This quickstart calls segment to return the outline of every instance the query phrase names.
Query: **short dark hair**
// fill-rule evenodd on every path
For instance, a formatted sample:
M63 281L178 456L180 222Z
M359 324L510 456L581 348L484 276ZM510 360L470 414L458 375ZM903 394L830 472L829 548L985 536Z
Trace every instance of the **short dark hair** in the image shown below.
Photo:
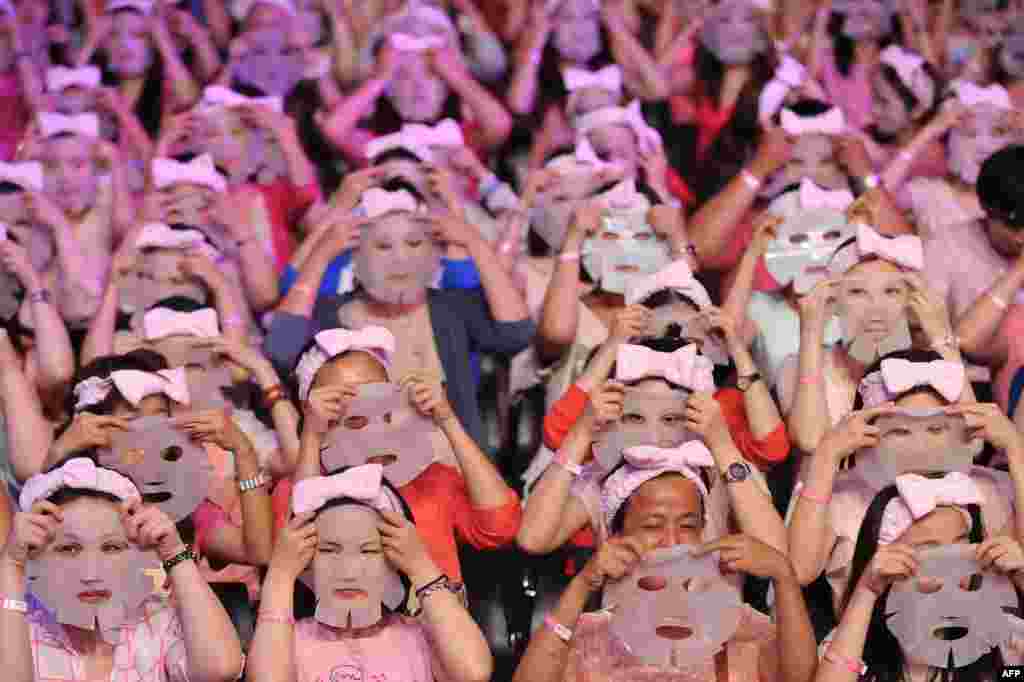
M1007 146L988 157L982 165L976 183L976 191L981 205L987 214L1015 230L1024 229L1024 145L1015 144Z

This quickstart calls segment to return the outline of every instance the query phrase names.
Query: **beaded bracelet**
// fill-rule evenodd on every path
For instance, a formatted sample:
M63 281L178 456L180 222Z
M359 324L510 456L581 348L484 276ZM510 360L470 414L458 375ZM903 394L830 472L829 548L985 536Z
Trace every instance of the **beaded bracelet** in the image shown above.
M162 566L165 573L169 574L171 570L179 564L189 560L196 561L197 556L191 547L186 546L185 549L169 559L163 562Z
M552 617L552 616L546 615L543 621L544 626L554 633L558 638L567 643L571 641L573 634L572 630L558 622Z
M443 590L448 590L453 591L448 577L445 573L415 591L415 595L418 602L423 603L424 599L434 593Z

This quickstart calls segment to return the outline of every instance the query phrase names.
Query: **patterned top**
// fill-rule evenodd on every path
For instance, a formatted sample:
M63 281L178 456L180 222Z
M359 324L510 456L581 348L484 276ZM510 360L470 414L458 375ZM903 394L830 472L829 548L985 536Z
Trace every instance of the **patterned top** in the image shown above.
M611 611L583 614L577 623L573 639L570 644L569 658L563 677L564 682L765 682L774 681L775 661L775 627L765 615L747 606L740 628L724 648L725 656L716 656L718 664L724 659L724 671L713 659L678 670L667 670L638 663L610 633Z
M174 609L166 600L154 599L146 603L146 617L134 625L120 630L120 641L115 645L113 667L109 682L188 682L188 667L182 626ZM86 682L86 660L72 645L63 626L59 624L41 602L29 595L30 610L27 616L35 672L35 682Z
M339 636L336 631L320 624L314 619L304 619L295 625L294 646L297 682L433 682L433 656L424 626L414 620L396 616L388 616L389 620L382 629L371 636L358 638Z

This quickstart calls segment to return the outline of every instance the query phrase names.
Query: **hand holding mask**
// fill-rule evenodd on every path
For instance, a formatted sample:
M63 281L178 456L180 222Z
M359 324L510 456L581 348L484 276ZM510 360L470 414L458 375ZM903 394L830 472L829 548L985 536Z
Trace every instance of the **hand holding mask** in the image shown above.
M678 669L708 661L738 630L744 609L739 592L721 578L718 553L698 554L692 546L681 545L652 551L627 579L606 586L603 605L615 608L610 628L612 634L633 655L645 664Z

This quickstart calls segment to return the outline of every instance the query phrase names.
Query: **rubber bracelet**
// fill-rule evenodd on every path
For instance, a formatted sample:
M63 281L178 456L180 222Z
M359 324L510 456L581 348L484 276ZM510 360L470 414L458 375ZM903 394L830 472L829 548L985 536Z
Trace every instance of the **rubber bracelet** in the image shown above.
M799 383L803 385L815 385L819 383L822 377L821 372L815 374L807 375L800 377Z
M243 493L258 489L266 485L269 481L268 477L263 473L259 473L254 477L238 481L238 487L240 492Z
M237 315L233 315L223 320L223 326L227 328L239 328L245 326L241 316Z
M825 651L824 659L828 662L846 667L850 671L859 675L864 675L867 670L867 665L860 659L849 657L833 652L831 646Z
M553 463L554 463L570 473L573 477L579 477L583 472L583 468L579 465L570 461L564 453L559 452L554 456Z
M759 190L763 184L761 179L756 176L747 169L742 169L740 176L745 185L755 192Z
M579 261L582 255L577 251L572 252L568 252L562 253L558 256L558 262L572 262Z
M831 495L825 496L820 496L809 492L806 487L802 487L800 491L799 496L812 502L824 506L830 505Z
M1006 300L994 293L988 292L987 295L990 300L1001 310L1005 310L1008 308L1008 304Z
M289 615L276 614L268 611L260 611L258 614L258 620L261 622L277 623L291 625L295 625L295 620L293 616Z
M0 610L3 610L15 612L23 614L27 614L28 610L28 605L26 601L22 599L18 599L4 598L0 603Z
M571 641L573 634L572 630L558 622L552 617L552 616L546 615L543 621L544 626L556 635L558 638L567 643Z
M501 243L498 250L501 254L506 255L512 252L515 247L515 243L506 241Z
M908 150L904 149L898 153L897 158L908 163L914 161L915 155Z

